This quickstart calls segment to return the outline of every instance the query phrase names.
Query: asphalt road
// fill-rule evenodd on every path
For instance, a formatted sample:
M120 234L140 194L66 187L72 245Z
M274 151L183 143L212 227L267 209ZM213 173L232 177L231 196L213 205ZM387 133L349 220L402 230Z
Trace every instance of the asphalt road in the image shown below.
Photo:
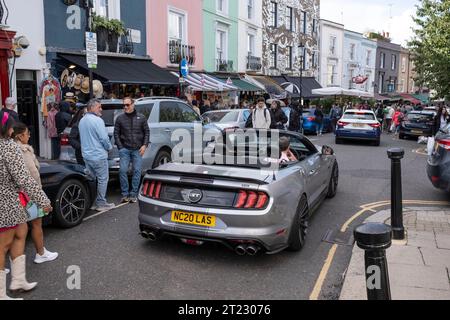
M59 259L49 264L39 265L32 264L33 248L30 240L27 245L28 263L28 280L39 282L38 289L23 296L26 299L193 299L197 300L222 299L269 299L301 300L309 298L331 246L322 240L327 230L337 230L365 204L390 199L390 161L387 157L387 149L396 145L405 148L406 154L403 165L404 200L448 200L448 195L433 188L426 175L426 156L412 152L422 146L413 141L398 141L389 136L383 136L381 148L358 143L335 145L333 136L329 134L319 138L311 137L317 145L327 144L335 149L341 170L339 192L335 198L324 203L312 219L306 246L300 253L283 252L272 256L241 257L219 245L209 244L199 247L186 246L177 240L151 243L138 236L137 205L129 205L92 218L75 229L65 230L46 228L46 248L60 252ZM321 299L337 299L341 290L342 276L350 261L351 247L339 246L333 263L322 288ZM72 266L80 267L81 289L68 290L67 281L72 282L67 270ZM117 183L112 183L111 199L119 200ZM354 221L350 230L363 220L366 216Z

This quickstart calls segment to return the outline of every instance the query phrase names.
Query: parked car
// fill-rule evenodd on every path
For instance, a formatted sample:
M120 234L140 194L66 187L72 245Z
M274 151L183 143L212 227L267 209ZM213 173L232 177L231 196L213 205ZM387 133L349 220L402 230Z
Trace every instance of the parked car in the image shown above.
M318 124L315 122L315 118L314 113L315 113L315 109L305 109L302 116L303 118L303 129L305 134L317 133L317 128ZM330 115L325 114L325 116L323 120L323 132L331 132L331 120L329 116ZM288 118L288 123L289 125L290 117L290 108L288 107L284 107L282 108L285 114ZM302 124L299 118L300 125L299 123L300 128ZM287 130L287 126L286 124L286 128Z
M60 161L40 161L40 171L43 189L51 201L54 210L47 220L51 218L51 222L63 228L71 228L80 224L94 201L94 196L97 192L95 179L86 174L84 167L73 163Z
M313 212L321 205L325 198L333 198L337 192L339 173L338 163L331 148L325 147L326 152L312 144L309 139L298 133L283 131L276 131L280 136L290 138L291 148L298 160L282 164L279 169L275 171L251 161L253 155L250 150L259 150L266 139L260 138L262 130L251 131L254 129L245 131L250 137L241 140L229 132L224 138L243 143L236 148L249 151L244 156L238 153L237 149L224 147L226 155L234 159L233 163L203 165L170 163L150 171L144 178L139 197L139 220L141 235L145 238L154 241L165 236L173 236L191 245L200 245L206 242L220 243L233 250L240 255L254 255L261 251L268 254L273 254L288 248L296 252L304 246L309 220ZM271 154L271 150L266 150L269 157L278 162L279 154ZM268 131L273 135L275 131Z
M450 192L450 124L447 127L439 131L435 138L435 145L433 150L431 154L428 159L427 170L428 176L434 187Z
M436 113L428 111L413 111L407 114L401 124L399 135L399 139L404 139L408 137L415 137L426 136L430 137L433 136L434 129L435 125L435 121Z
M337 124L336 133L336 144L340 144L344 140L359 140L372 141L375 146L380 146L381 140L381 125L373 111L365 110L347 110Z
M172 155L172 151L176 143L171 140L173 132L178 129L187 129L193 136L195 124L203 125L203 119L188 105L182 101L176 98L167 97L152 97L148 98L142 98L135 101L135 107L138 112L143 114L148 120L151 134L150 141L150 145L143 157L143 172L156 167L160 165L171 161ZM109 168L111 173L118 173L120 166L120 161L118 149L115 145L113 136L115 121L119 115L123 113L123 104L122 100L102 100L103 113L102 117L105 123L114 148L109 154ZM71 128L67 128L61 139L62 150L60 160L66 160L76 162L75 153L73 148L69 144L68 136Z
M247 121L252 112L248 109L239 109L235 110L223 110L211 111L207 112L202 115L203 118L207 123L212 124L222 130L235 129L244 129Z

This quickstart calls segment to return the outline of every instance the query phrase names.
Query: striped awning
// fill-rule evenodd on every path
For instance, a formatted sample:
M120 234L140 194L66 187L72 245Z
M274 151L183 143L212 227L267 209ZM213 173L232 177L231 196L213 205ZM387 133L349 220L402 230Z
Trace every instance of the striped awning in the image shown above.
M213 91L217 92L230 91L240 91L236 86L227 84L227 83L220 80L212 76L206 74L200 73L190 73L186 79L186 81L192 89L192 90L202 92L209 92ZM179 73L173 72L171 73L179 77Z

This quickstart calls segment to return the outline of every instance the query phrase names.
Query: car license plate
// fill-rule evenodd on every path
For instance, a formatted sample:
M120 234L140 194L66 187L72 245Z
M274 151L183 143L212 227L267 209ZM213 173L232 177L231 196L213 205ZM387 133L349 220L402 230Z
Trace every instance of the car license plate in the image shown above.
M354 125L353 123L353 127L360 128L364 127L366 125L362 124L355 123Z
M173 222L185 224L201 226L210 227L215 227L216 225L216 217L213 216L194 213L190 213L181 211L172 211L172 215L171 220Z
M423 131L417 130L412 130L411 132L415 134L423 134Z

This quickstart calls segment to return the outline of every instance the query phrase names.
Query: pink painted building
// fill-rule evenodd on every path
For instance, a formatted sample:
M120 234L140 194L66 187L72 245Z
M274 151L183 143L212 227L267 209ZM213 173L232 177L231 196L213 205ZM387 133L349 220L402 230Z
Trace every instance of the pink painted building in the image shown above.
M191 70L203 70L203 27L202 0L147 0L147 53L153 58L153 62L163 68L178 68L179 63L182 58L186 58L191 66Z

